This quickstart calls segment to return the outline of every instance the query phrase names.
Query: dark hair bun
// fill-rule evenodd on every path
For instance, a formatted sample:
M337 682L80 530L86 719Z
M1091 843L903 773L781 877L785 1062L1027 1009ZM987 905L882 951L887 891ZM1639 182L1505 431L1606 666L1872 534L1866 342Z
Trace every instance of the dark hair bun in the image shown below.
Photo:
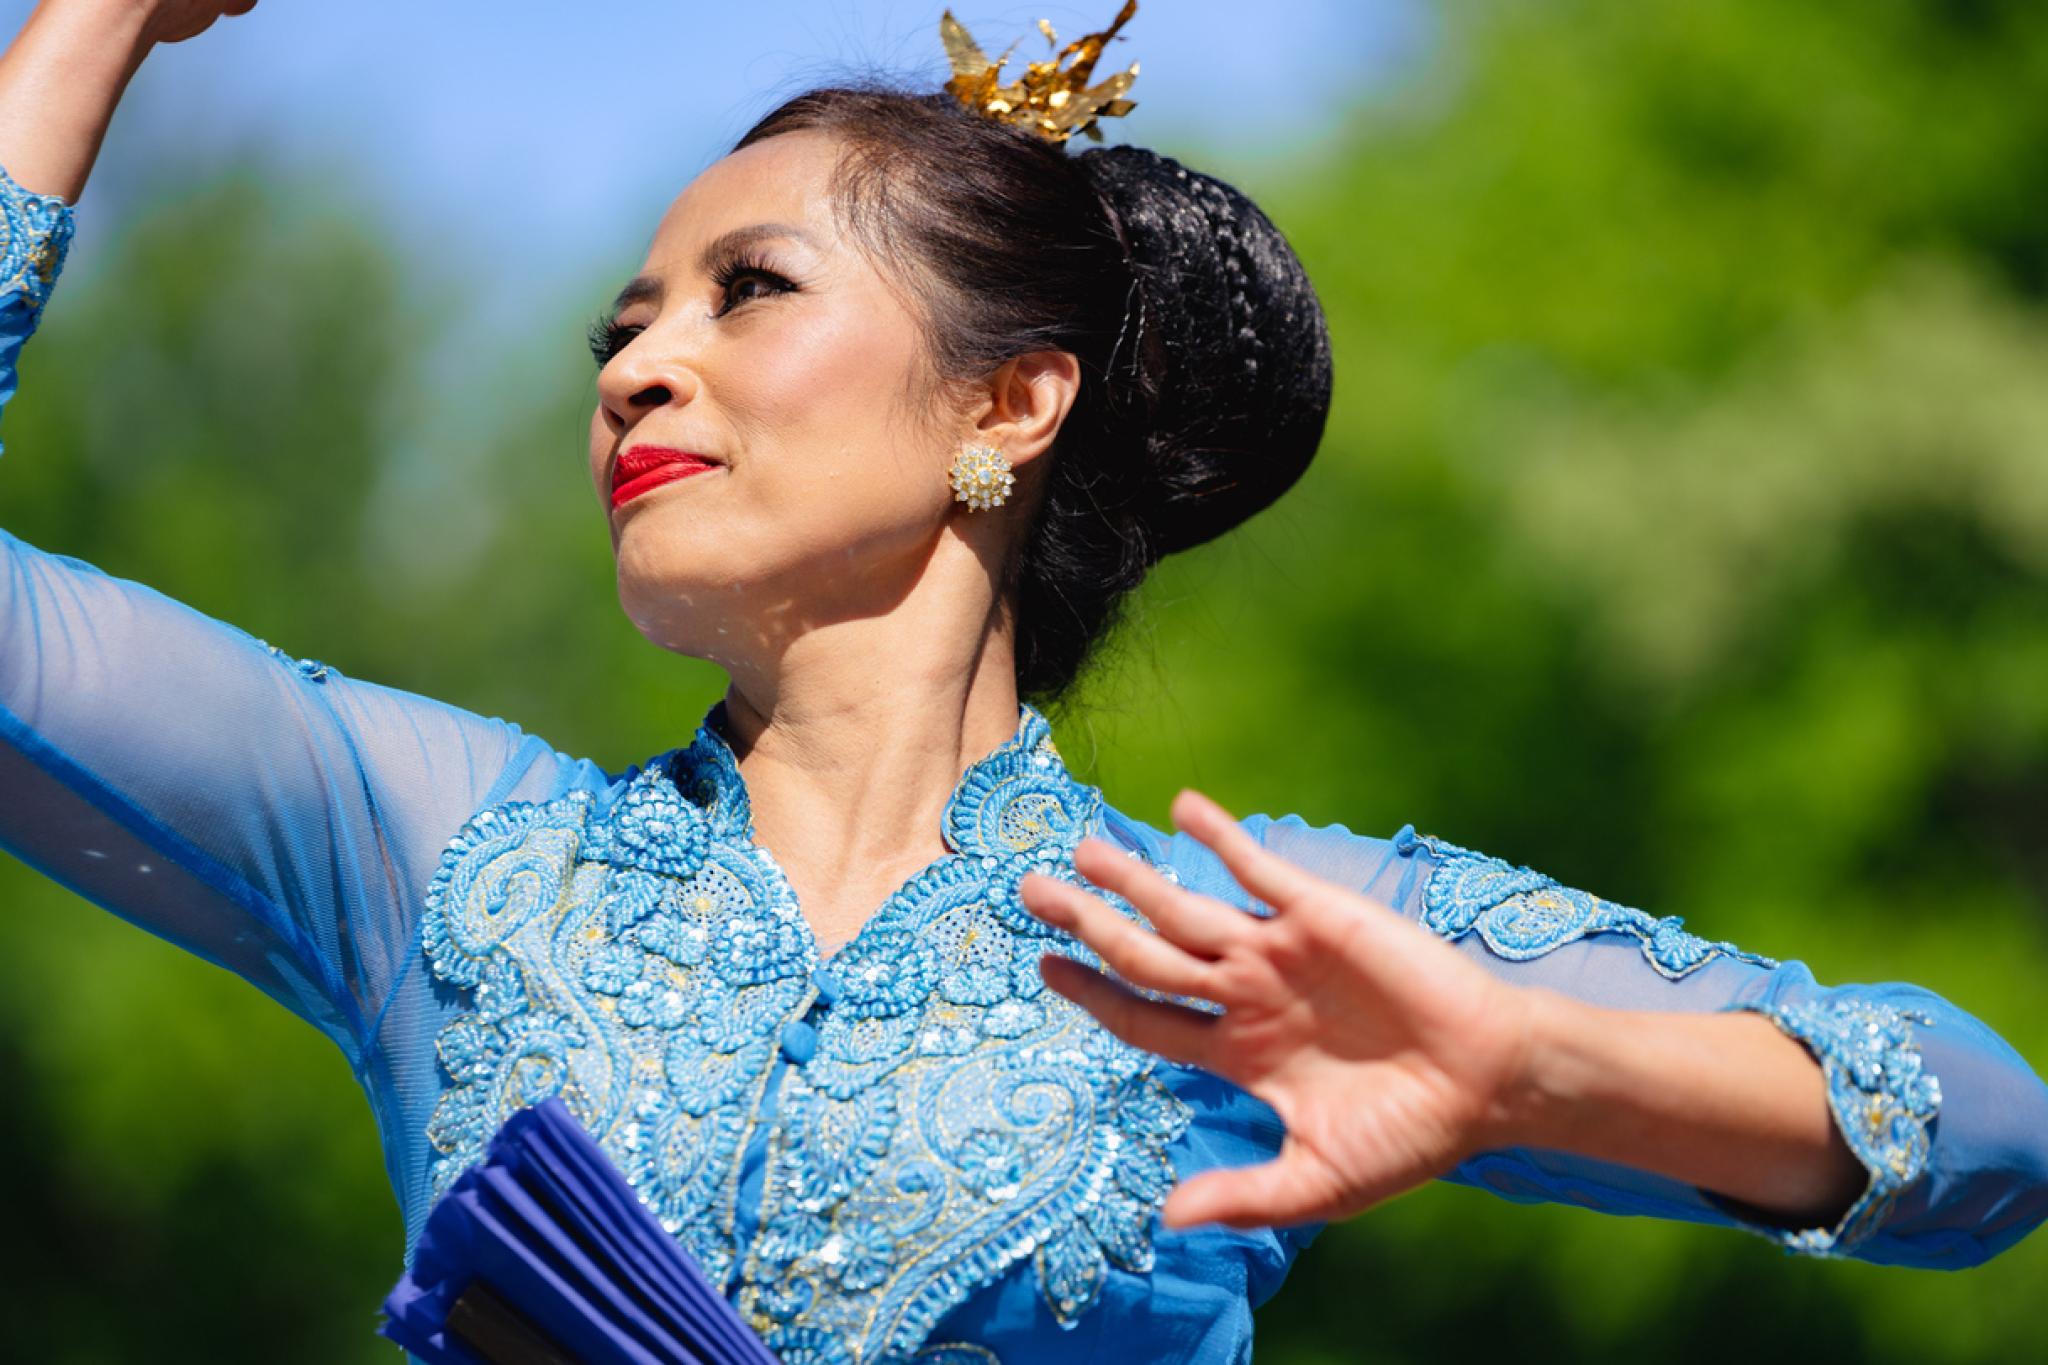
M1325 428L1332 385L1329 339L1322 309L1306 272L1282 233L1251 200L1230 185L1146 148L1122 145L1085 151L1074 158L1090 177L1125 245L1138 286L1113 363L1130 367L1127 392L1148 405L1148 489L1140 511L1154 555L1173 553L1209 541L1274 502L1306 469Z
M1067 350L1079 360L1080 387L1042 473L1042 497L1004 572L1002 595L1013 606L1018 684L1026 698L1053 699L1070 687L1129 596L1161 556L1206 542L1266 507L1299 477L1315 451L1327 417L1332 380L1326 324L1314 291L1287 241L1258 208L1231 186L1142 147L1121 146L1080 151L967 110L950 93L828 86L796 96L760 120L737 145L807 128L830 132L847 146L833 183L839 215L876 261L889 263L926 312L931 369L940 379L977 383L1010 358L1041 349Z

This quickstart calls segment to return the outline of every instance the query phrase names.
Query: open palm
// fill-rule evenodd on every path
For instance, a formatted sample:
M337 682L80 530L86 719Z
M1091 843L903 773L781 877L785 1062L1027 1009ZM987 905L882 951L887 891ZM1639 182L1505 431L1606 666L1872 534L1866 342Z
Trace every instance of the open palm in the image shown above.
M1120 980L1053 954L1041 964L1048 985L1085 1008L1119 1038L1173 1060L1209 1069L1271 1105L1286 1124L1287 1137L1276 1159L1259 1166L1205 1172L1176 1188L1161 1213L1169 1227L1214 1222L1246 1227L1341 1219L1450 1169L1500 1136L1496 1127L1524 1064L1531 1030L1529 993L1499 980L1443 942L1365 895L1315 876L1269 852L1216 803L1189 790L1173 804L1174 823L1213 849L1243 887L1272 910L1264 917L1175 885L1149 866L1096 839L1081 843L1074 865L1090 882L1129 901L1157 930L1149 931L1078 886L1035 874L1021 888L1028 909L1091 947ZM1149 997L1132 988L1221 1004L1221 1014Z

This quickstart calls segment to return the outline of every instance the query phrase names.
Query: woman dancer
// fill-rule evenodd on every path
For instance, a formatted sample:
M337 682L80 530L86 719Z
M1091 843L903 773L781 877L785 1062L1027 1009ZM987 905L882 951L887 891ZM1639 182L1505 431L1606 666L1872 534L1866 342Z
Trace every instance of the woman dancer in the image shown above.
M1436 1176L1532 1198L1743 1227L1799 1252L1953 1268L1996 1254L2048 1216L2048 1088L1981 1022L1916 986L1820 987L1807 972L1406 829L1389 841L1177 800L1172 835L1129 818L1067 772L1031 699L1058 695L1150 564L1241 523L1291 485L1318 445L1329 400L1329 344L1314 294L1280 232L1232 188L1140 147L1069 152L1070 135L1127 109L1128 73L1091 85L1094 62L1117 23L1007 86L958 27L945 29L957 76L942 94L820 89L783 104L679 194L593 343L601 367L588 456L628 615L655 645L722 664L732 685L690 742L619 772L562 754L513 726L299 661L148 590L0 534L0 842L63 884L257 983L336 1040L372 1099L411 1246L428 1207L514 1109L559 1094L774 1350L790 1361L1236 1360L1249 1356L1252 1314L1317 1227ZM189 37L254 0L44 0L0 63L0 385L51 295L95 150L125 82L156 43Z

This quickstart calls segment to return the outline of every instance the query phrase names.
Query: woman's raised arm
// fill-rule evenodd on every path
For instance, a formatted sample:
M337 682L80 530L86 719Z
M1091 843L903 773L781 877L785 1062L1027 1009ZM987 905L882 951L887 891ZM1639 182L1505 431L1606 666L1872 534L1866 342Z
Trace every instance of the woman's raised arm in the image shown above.
M201 33L222 16L249 13L258 0L41 0L16 38L0 56L0 162L28 190L76 202L83 189L115 109L131 78L156 44L181 41Z
M0 529L0 847L91 900L248 979L327 1032L356 1063L373 1047L379 1011L414 957L419 902L445 842L480 805L508 796L544 799L595 773L512 726L289 657L242 631L74 558L41 550ZM115 99L155 34L187 36L246 3L144 5L133 0L46 0L0 63L0 152L32 168L25 186L0 159L0 400L13 393L16 355L35 328L65 259L74 212L63 196L83 183Z

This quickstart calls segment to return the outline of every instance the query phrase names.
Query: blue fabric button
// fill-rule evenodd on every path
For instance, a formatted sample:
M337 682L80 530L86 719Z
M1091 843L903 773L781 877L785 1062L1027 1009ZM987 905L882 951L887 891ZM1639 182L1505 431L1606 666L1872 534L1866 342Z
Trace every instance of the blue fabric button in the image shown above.
M792 1062L800 1066L809 1062L815 1053L817 1045L817 1033L811 1025L801 1020L791 1022L784 1027L781 1034L781 1052Z
M812 973L812 982L817 991L820 1003L829 1006L838 1002L842 989L841 984L828 968L820 967Z

